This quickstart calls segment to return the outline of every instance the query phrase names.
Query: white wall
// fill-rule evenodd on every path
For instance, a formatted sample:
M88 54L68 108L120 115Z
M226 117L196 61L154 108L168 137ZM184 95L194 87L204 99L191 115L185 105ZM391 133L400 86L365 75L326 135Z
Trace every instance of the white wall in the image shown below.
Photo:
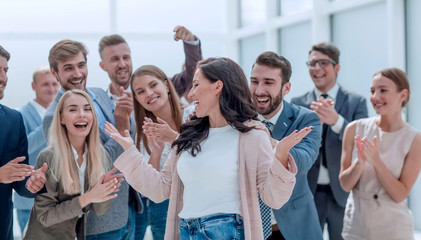
M208 1L204 0L177 0L173 1L157 0L152 1L142 0L95 0L91 1L77 0L68 1L42 0L20 0L12 1L0 0L1 11L0 18L2 25L0 29L0 44L12 54L9 64L9 81L1 104L14 108L21 106L35 96L30 85L33 71L41 65L48 65L48 52L55 43L63 39L70 39L79 41L84 43L88 49L88 65L89 73L87 83L88 87L98 87L107 88L109 81L108 76L99 67L98 41L104 36L114 33L122 35L127 41L132 50L133 70L145 64L154 64L163 69L168 76L180 72L184 59L182 43L173 41L173 28L177 25L184 25L202 40L203 57L220 56L226 56L226 50L227 15L225 0Z

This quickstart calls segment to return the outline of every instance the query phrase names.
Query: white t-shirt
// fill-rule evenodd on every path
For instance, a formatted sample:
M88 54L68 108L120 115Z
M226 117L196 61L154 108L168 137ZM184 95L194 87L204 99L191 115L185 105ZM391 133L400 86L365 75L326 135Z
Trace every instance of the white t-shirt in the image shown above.
M183 207L178 216L184 219L197 218L214 214L225 213L241 214L241 205L239 184L238 177L238 161L239 131L228 125L220 128L210 128L209 135L207 139L201 143L201 150L194 158L189 152L183 151L177 163L177 171L184 186L183 199Z

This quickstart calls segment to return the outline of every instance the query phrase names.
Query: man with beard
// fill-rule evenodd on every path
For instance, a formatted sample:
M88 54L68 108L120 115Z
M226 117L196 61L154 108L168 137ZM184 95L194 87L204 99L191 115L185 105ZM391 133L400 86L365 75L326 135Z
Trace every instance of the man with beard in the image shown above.
M105 121L113 123L122 134L126 129L130 129L130 133L134 133L135 125L130 123L130 107L119 104L115 106L108 96L105 91L99 88L86 88L86 82L88 73L87 62L87 51L84 45L80 42L69 40L62 40L54 45L50 51L49 56L49 61L51 72L60 84L60 88L55 98L48 109L43 121L43 128L46 139L48 139L48 133L51 122L58 103L65 91L75 89L86 91L90 96L94 104L99 126L100 140L110 156L113 163L123 150L117 143L104 132ZM86 231L87 239L134 239L134 230L130 216L129 205L129 185L124 180L119 188L118 196L113 201L112 205L104 215L98 216L92 212L88 213ZM111 176L107 175L106 178Z
M0 215L0 238L6 240L13 240L13 213L12 190L15 190L19 195L27 197L35 197L34 193L40 191L45 191L44 186L46 181L45 174L48 167L45 163L42 168L34 171L32 166L28 165L28 143L23 120L22 115L17 111L0 104L0 124L1 128L0 135L0 204L1 208ZM4 90L7 84L8 78L7 74L8 70L8 62L10 58L10 53L0 45L0 101L4 95Z
M314 89L299 97L293 98L291 102L311 109L318 114L323 124L322 142L319 155L313 167L309 170L308 177L309 184L313 194L318 213L320 223L322 230L327 222L329 235L330 239L342 239L341 235L343 224L345 206L348 195L341 187L339 181L339 174L341 166L342 140L345 128L349 122L358 119L368 117L366 102L365 98L357 94L345 90L336 83L337 75L340 69L339 60L340 51L333 43L327 42L321 42L313 46L309 53L309 60L307 63L310 75L315 85Z
M105 36L99 41L99 52L101 59L99 65L108 75L111 81L111 82L106 92L113 101L114 103L119 102L125 102L126 100L119 97L126 95L130 92L130 79L132 72L132 62L130 49L124 38L116 34ZM184 66L182 72L173 76L171 80L180 98L183 98L187 100L187 95L191 88L194 72L198 61L202 60L201 45L199 39L194 35L184 26L176 26L174 29L174 41L182 40L186 57Z
M307 176L307 171L310 169L317 157L320 145L321 137L321 127L319 117L313 112L305 108L289 103L283 99L285 95L289 93L291 87L290 78L292 71L290 63L287 59L273 52L264 52L258 56L253 66L250 81L250 89L253 100L259 113L258 118L266 125L272 137L271 141L274 148L276 144L276 140L280 140L295 131L312 125L314 128L302 141L290 150L291 155L294 157L298 170L296 177L296 184L290 199L282 208L277 210L273 209L273 213L277 223L277 225L272 226L274 231L269 239L293 239L297 240L306 239L322 239L322 232L318 220L316 208L313 200L313 196L308 185ZM270 227L270 214L268 218L267 206L261 203L262 220L265 239L269 236L272 230Z

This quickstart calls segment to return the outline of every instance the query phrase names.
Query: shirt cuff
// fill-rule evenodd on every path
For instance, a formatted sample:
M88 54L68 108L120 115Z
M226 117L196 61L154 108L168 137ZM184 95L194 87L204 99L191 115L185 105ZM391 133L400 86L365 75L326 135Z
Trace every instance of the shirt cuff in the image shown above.
M193 41L184 41L183 39L183 42L191 45L199 45L200 41L199 39L195 37L195 40Z
M337 116L339 116L337 122L333 125L331 127L332 131L333 131L337 134L339 134L342 128L344 122L344 118L340 115Z

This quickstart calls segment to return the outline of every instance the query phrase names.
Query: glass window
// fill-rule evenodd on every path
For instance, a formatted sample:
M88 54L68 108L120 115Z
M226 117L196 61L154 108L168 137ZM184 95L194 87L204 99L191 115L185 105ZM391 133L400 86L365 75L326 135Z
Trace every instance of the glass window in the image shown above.
M240 64L248 80L249 80L252 68L252 66L256 59L258 55L259 55L265 51L265 35L263 34L259 34L257 35L245 38L240 40Z
M291 89L289 94L285 96L286 100L302 95L313 88L313 83L309 75L307 66L305 64L308 59L308 52L311 47L311 22L306 22L282 28L279 32L279 36L280 42L279 51L280 55L281 55L290 61L292 69L292 73L290 81L291 83Z
M241 11L240 13L241 19L240 23L240 27L248 26L258 24L264 23L265 19L266 3L266 1L260 0L261 1L251 0L240 0Z
M47 0L40 1L24 0L19 0L17 1L6 1L1 4L1 10L0 21L3 23L0 32L36 33L43 32L56 32L63 33L75 32L80 33L105 32L109 31L110 24L109 17L109 1L97 0L88 1L82 0L63 1Z
M340 51L340 71L337 78L338 84L351 91L359 93L364 96L367 100L369 115L374 117L375 113L369 101L370 89L372 75L377 71L388 66L387 27L386 3L379 3L338 13L332 16L332 41L336 44Z
M310 10L313 8L313 0L278 0L279 12L278 16L279 15L291 15L300 12Z
M406 33L407 45L406 49L407 59L407 72L410 83L411 93L410 100L408 106L408 119L410 124L417 129L421 129L421 113L418 105L421 101L421 95L419 94L421 90L421 82L418 80L421 75L421 54L420 56L421 48L419 41L421 38L421 30L418 25L421 21L421 16L419 13L419 9L421 9L421 1L415 0L407 0L406 3ZM413 212L415 229L419 231L421 230L421 179L419 176L417 181L413 187L409 199L409 206Z

